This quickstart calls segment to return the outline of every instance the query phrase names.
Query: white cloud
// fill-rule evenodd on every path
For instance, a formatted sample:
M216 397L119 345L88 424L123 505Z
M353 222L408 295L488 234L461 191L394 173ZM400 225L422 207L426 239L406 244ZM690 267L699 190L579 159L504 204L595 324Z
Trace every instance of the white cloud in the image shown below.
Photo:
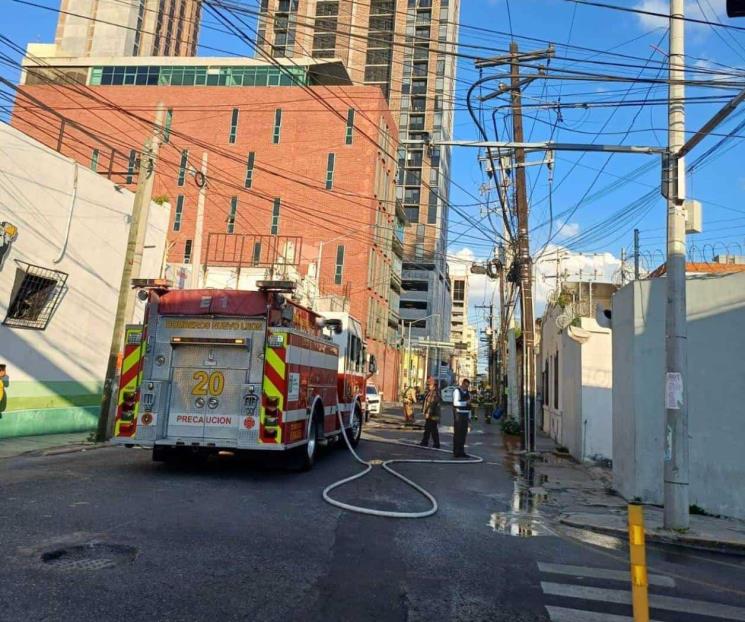
M556 277L557 271L567 280L591 280L597 282L615 282L621 264L620 259L609 253L584 254L572 252L561 246L549 245L541 257L537 258L535 262L535 304L537 316L542 313L549 296L556 288ZM561 259L557 263L557 256Z
M620 268L621 260L610 253L585 254L573 252L559 245L549 245L540 257L536 258L534 265L535 273L534 292L536 315L540 316L543 312L546 302L556 286L557 253L560 257L559 272L566 280L592 280L596 282L616 282ZM475 325L480 321L480 327L484 327L485 310L475 308L479 305L487 305L493 302L497 312L499 300L499 281L490 279L485 275L469 274L469 322ZM461 259L468 270L472 261L485 261L484 257L476 257L475 253L466 246L455 251L450 249L450 268Z
M714 10L714 14L705 2L700 4L695 0L685 0L685 17L708 21L713 21L726 15L725 8L726 0L707 0ZM669 0L640 0L633 8L638 10L668 15L670 10ZM666 28L669 24L669 18L645 14L637 14L640 23L645 29ZM704 24L686 22L686 29L701 31L709 27ZM705 7L705 14L702 10L701 6Z
M579 223L565 223L559 230L557 233L558 238L563 239L571 237L578 234L581 230Z

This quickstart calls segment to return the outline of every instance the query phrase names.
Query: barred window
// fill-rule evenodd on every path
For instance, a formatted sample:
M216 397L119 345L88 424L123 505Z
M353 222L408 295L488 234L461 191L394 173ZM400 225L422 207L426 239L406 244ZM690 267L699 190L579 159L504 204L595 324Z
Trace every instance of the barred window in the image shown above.
M42 267L16 260L17 268L11 301L3 324L11 327L44 330L47 326L58 306L66 289L67 273Z

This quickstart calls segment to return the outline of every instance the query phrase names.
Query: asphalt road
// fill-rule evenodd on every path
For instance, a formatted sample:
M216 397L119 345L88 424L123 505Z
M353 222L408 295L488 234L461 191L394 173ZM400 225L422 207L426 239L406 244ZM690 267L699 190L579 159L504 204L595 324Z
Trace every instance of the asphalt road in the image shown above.
M628 569L624 542L560 529L530 500L531 483L515 476L515 462L505 451L497 426L478 426L469 437L469 450L485 458L484 464L451 466L405 465L399 469L436 495L441 510L424 520L394 520L352 514L327 505L320 495L326 485L360 470L344 449L326 449L309 474L222 458L201 466L152 464L147 450L111 448L47 457L21 457L0 462L0 620L8 622L36 620L115 621L247 620L258 621L489 621L619 622L629 620L628 585L621 574ZM745 620L745 558L649 548L650 572L655 575L653 619L663 622L710 622L714 620ZM369 476L338 491L337 499L384 509L424 510L428 501L377 468ZM426 450L362 442L359 450L365 458L420 457ZM412 440L420 434L397 430L370 430L386 438ZM88 568L65 566L68 560L77 560ZM512 508L518 510L516 521L509 521ZM508 532L538 535L517 538Z

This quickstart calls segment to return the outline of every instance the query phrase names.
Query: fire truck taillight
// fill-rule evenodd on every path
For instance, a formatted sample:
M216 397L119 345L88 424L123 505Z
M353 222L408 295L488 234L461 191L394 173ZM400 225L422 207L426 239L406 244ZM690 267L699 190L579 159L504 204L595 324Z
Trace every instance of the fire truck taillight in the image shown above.
M123 395L121 418L124 421L133 421L135 417L136 401L136 393L133 391L126 391Z
M276 397L271 397L265 396L264 420L263 422L264 436L270 438L276 438L280 424L281 412L278 407L279 403L279 399Z

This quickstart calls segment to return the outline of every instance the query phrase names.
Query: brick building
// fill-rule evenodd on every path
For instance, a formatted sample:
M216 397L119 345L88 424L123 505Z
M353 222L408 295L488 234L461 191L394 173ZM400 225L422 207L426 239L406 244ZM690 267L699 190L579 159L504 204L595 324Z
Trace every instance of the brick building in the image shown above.
M343 63L355 84L375 85L385 93L398 126L400 143L397 193L404 205L407 219L403 267L403 284L401 314L406 325L411 322L413 339L449 340L451 294L446 261L448 242L451 147L429 145L452 139L454 128L455 83L457 64L456 52L459 26L460 0L266 0L261 0L257 28L257 53L260 57L338 59Z
M172 275L182 275L185 286L207 285L241 287L258 278L280 277L296 279L307 301L322 308L324 301L337 300L364 324L370 351L376 355L380 370L375 380L388 397L398 394L399 307L404 221L403 208L395 198L396 126L382 92L376 87L352 86L341 63L322 61L270 65L254 59L166 58L129 58L110 66L91 58L47 59L43 67L27 63L11 121L15 127L128 188L137 187L139 153L152 130L156 110L161 103L164 113L163 139L155 171L154 199L171 203L168 262Z

